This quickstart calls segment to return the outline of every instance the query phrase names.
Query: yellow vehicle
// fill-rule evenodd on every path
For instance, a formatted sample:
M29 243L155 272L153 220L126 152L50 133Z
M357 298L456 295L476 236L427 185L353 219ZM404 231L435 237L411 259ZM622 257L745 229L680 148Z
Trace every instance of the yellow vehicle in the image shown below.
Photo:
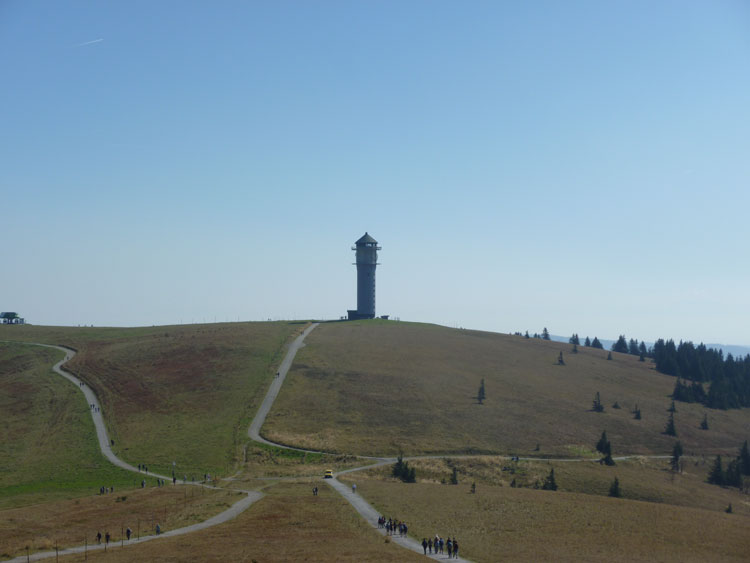
M331 469L325 471L324 479L332 479L333 477L333 470L329 470Z

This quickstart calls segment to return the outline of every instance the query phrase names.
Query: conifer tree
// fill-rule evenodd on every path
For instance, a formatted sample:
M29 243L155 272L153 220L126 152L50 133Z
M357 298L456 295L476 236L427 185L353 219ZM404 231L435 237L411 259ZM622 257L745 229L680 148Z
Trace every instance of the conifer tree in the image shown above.
M593 402L592 409L595 412L602 412L604 411L604 407L600 399L600 393L597 391Z
M606 431L605 429L596 445L596 450L601 453L605 453L606 448L608 443L609 443L607 438Z
M639 361L641 362L645 362L645 354L642 352L641 352L639 357Z
M724 484L727 486L736 487L742 490L743 483L742 474L740 468L740 462L739 458L736 458L728 463L724 476Z
M557 490L557 486L554 475L554 468L552 468L549 475L546 477L542 487L543 490L550 490L554 491Z
M586 347L591 347L591 343L592 345L590 338L587 336L585 340L584 345Z
M486 398L485 389L484 378L482 378L481 381L477 396L478 403L481 405L485 399Z
M636 406L636 408L634 411L634 419L639 420L641 420L641 412L640 408Z
M550 335L547 328L545 327L544 326L542 333L542 339L545 340L550 340Z
M741 473L746 476L750 475L750 452L748 449L748 442L746 439L739 452L740 468Z
M457 468L453 466L452 473L450 480L451 485L457 485L458 483L458 479Z
M528 332L528 329L525 333L524 338L529 339L530 337L530 336Z
M721 456L717 455L713 465L709 473L707 478L707 482L713 484L720 485L720 486L724 485L724 472L722 467L722 463Z
M681 444L678 440L673 447L672 457L670 461L670 465L673 471L679 471L680 466L679 463L680 458L683 454L683 449Z
M565 365L565 363L563 357L563 353L564 352L560 351L557 363L559 364L557 365Z
M672 413L671 412L666 426L664 432L666 435L673 436L677 436L676 430L674 422L674 414Z
M603 349L603 346L596 336L591 343L591 347L599 349Z
M607 359L608 360L612 360L613 358L611 352L608 352Z
M611 349L616 352L623 353L628 353L628 345L624 335L620 335L617 341L613 344Z
M575 333L570 337L569 342L569 343L575 345L579 345L580 343L580 341L578 335Z
M675 413L676 411L674 400L673 401L672 400L669 409L668 407L668 412Z
M616 476L610 487L609 491L609 495L610 497L619 498L621 497L621 493L619 484L619 480Z
M709 428L708 422L707 419L707 414L704 414L704 417L701 423L700 427L704 430L708 430Z

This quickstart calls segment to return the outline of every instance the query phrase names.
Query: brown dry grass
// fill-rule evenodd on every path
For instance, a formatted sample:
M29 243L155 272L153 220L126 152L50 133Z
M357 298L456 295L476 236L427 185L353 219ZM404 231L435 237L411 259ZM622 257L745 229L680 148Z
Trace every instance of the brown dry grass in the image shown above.
M95 537L98 530L103 535L108 531L113 535L113 542L119 542L122 537L121 531L129 526L135 535L140 531L141 536L152 535L158 522L164 530L177 528L200 522L226 509L241 498L238 492L209 490L201 487L186 486L178 487L167 486L159 488L155 487L48 503L0 512L0 557L11 557L27 553L25 549L28 545L31 553L53 549L56 544L61 548L83 545L85 537L90 545L96 542Z
M649 363L640 363L637 357L613 353L614 360L606 361L607 351L581 347L579 354L570 354L567 344L430 325L385 321L362 321L321 325L308 338L263 429L269 439L313 449L366 454L469 453L530 453L540 444L538 455L577 455L581 449L590 451L605 428L615 453L670 453L674 440L663 434L674 378L657 373ZM679 403L675 419L678 433L686 452L734 453L746 438L750 410L708 411L710 431L698 429L706 408ZM597 390L607 408L604 413L591 412L591 404ZM481 406L475 398L481 379L485 379L488 400ZM635 421L630 410L638 403L644 418ZM559 367L555 362L562 349L567 365ZM616 400L622 409L610 408Z
M406 562L424 560L421 556L389 543L358 516L351 506L329 487L321 486L319 496L312 497L308 483L292 483L284 482L265 490L266 496L235 520L203 531L179 537L161 539L137 546L111 550L107 553L89 553L88 560L116 562L147 561L154 562L166 561L239 562L299 561L322 562L338 561L379 562ZM79 561L81 556L70 556L62 561Z
M358 483L358 492L370 501L383 514L404 520L410 525L410 534L417 538L438 535L456 537L460 543L462 555L477 562L508 561L746 561L750 548L750 539L747 534L750 517L744 515L583 494L479 485L476 494L469 494L469 485L462 483L457 486L426 483L408 484L364 478L358 475L351 478ZM627 491L628 483L626 479L622 485Z

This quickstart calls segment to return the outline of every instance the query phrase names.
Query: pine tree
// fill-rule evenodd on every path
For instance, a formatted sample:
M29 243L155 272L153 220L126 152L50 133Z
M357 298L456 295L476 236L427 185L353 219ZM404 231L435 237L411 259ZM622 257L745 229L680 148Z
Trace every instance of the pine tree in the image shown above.
M591 343L591 347L599 349L603 349L603 346L596 336Z
M528 332L528 329L525 333L524 338L529 339L530 337L530 336Z
M609 491L609 495L610 497L619 498L621 497L621 492L619 484L619 480L616 476L610 487Z
M740 450L739 454L740 466L740 470L742 474L747 476L750 475L750 452L748 449L748 441L746 440Z
M724 485L724 472L722 466L721 456L717 454L714 464L709 473L707 478L707 482L713 484L720 485L720 486Z
M641 352L639 357L639 361L641 362L645 362L645 354L642 352Z
M543 490L550 490L554 491L557 490L557 485L555 481L554 472L554 468L552 468L549 475L548 475L543 484L542 487Z
M707 414L704 414L704 417L701 423L700 428L704 430L708 430L709 428L707 417Z
M674 414L672 413L671 412L666 426L664 432L666 435L673 436L677 436L676 430L674 422Z
M607 438L606 431L607 430L603 431L601 436L599 440L596 445L596 450L601 453L604 453L609 442Z
M550 340L550 335L546 327L544 327L542 333L542 339L545 340Z
M485 397L486 399L484 378L482 378L481 381L477 396L478 403L481 405L485 399Z
M565 365L565 363L563 357L563 353L564 352L560 351L557 363L559 364L557 365Z
M640 408L636 405L636 407L634 411L634 419L639 420L641 420L641 412Z
M679 471L680 466L679 463L680 458L683 454L683 449L681 444L678 440L673 447L672 457L670 461L670 465L673 471Z
M611 360L613 359L612 354L611 352L608 352L607 360Z
M604 407L600 399L600 394L598 391L593 402L592 410L595 412L602 412L604 411Z
M639 351L638 341L633 339L630 339L628 345L628 353L632 355L639 355L640 349Z
M580 343L580 341L578 335L575 333L570 337L569 342L569 343L575 345L579 345Z
M457 468L453 466L452 473L450 480L451 485L457 485L458 483L458 479Z
M592 345L590 338L587 336L585 340L584 345L586 347L591 347L591 343Z
M724 484L727 486L736 487L742 490L743 483L742 474L740 468L740 462L739 458L736 458L728 463L724 476Z
M611 349L616 352L623 353L628 353L628 345L624 335L620 335L617 341L613 344Z
M668 412L673 413L674 413L676 412L676 408L673 399L673 402L672 400L669 409L668 407Z

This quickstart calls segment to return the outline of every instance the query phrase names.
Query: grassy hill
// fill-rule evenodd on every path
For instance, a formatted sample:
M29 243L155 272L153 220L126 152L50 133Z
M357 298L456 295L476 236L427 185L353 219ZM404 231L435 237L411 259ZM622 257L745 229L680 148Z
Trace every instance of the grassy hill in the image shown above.
M607 431L615 455L626 453L647 454L670 453L675 439L663 434L675 378L657 373L649 362L639 362L637 357L615 353L609 362L606 351L580 347L578 355L570 353L571 346L563 343L430 325L379 320L323 324L308 337L263 430L268 439L307 448L366 454L493 453L510 453L544 455L580 455L592 450L603 430ZM750 433L750 411L708 411L703 406L678 403L675 424L686 453L734 453ZM604 413L591 412L592 401L598 391L606 408ZM485 381L487 400L480 406L475 399L482 377ZM707 411L710 430L700 430L700 421ZM635 420L631 411L638 404L643 419ZM556 365L560 351L564 353L565 366ZM611 408L616 401L622 408Z
M0 408L3 430L0 434L0 509L94 493L102 486L116 486L117 490L135 485L133 475L110 464L100 453L88 407L83 396L75 387L50 370L50 366L62 359L63 353L56 350L25 345L0 343Z
M261 400L291 337L305 327L304 323L267 322L132 328L87 328L22 326L0 327L0 340L20 340L64 345L77 349L79 354L65 367L92 387L100 398L109 433L115 441L114 453L135 465L143 462L152 470L169 473L175 460L177 475L226 474L241 455L251 415Z

